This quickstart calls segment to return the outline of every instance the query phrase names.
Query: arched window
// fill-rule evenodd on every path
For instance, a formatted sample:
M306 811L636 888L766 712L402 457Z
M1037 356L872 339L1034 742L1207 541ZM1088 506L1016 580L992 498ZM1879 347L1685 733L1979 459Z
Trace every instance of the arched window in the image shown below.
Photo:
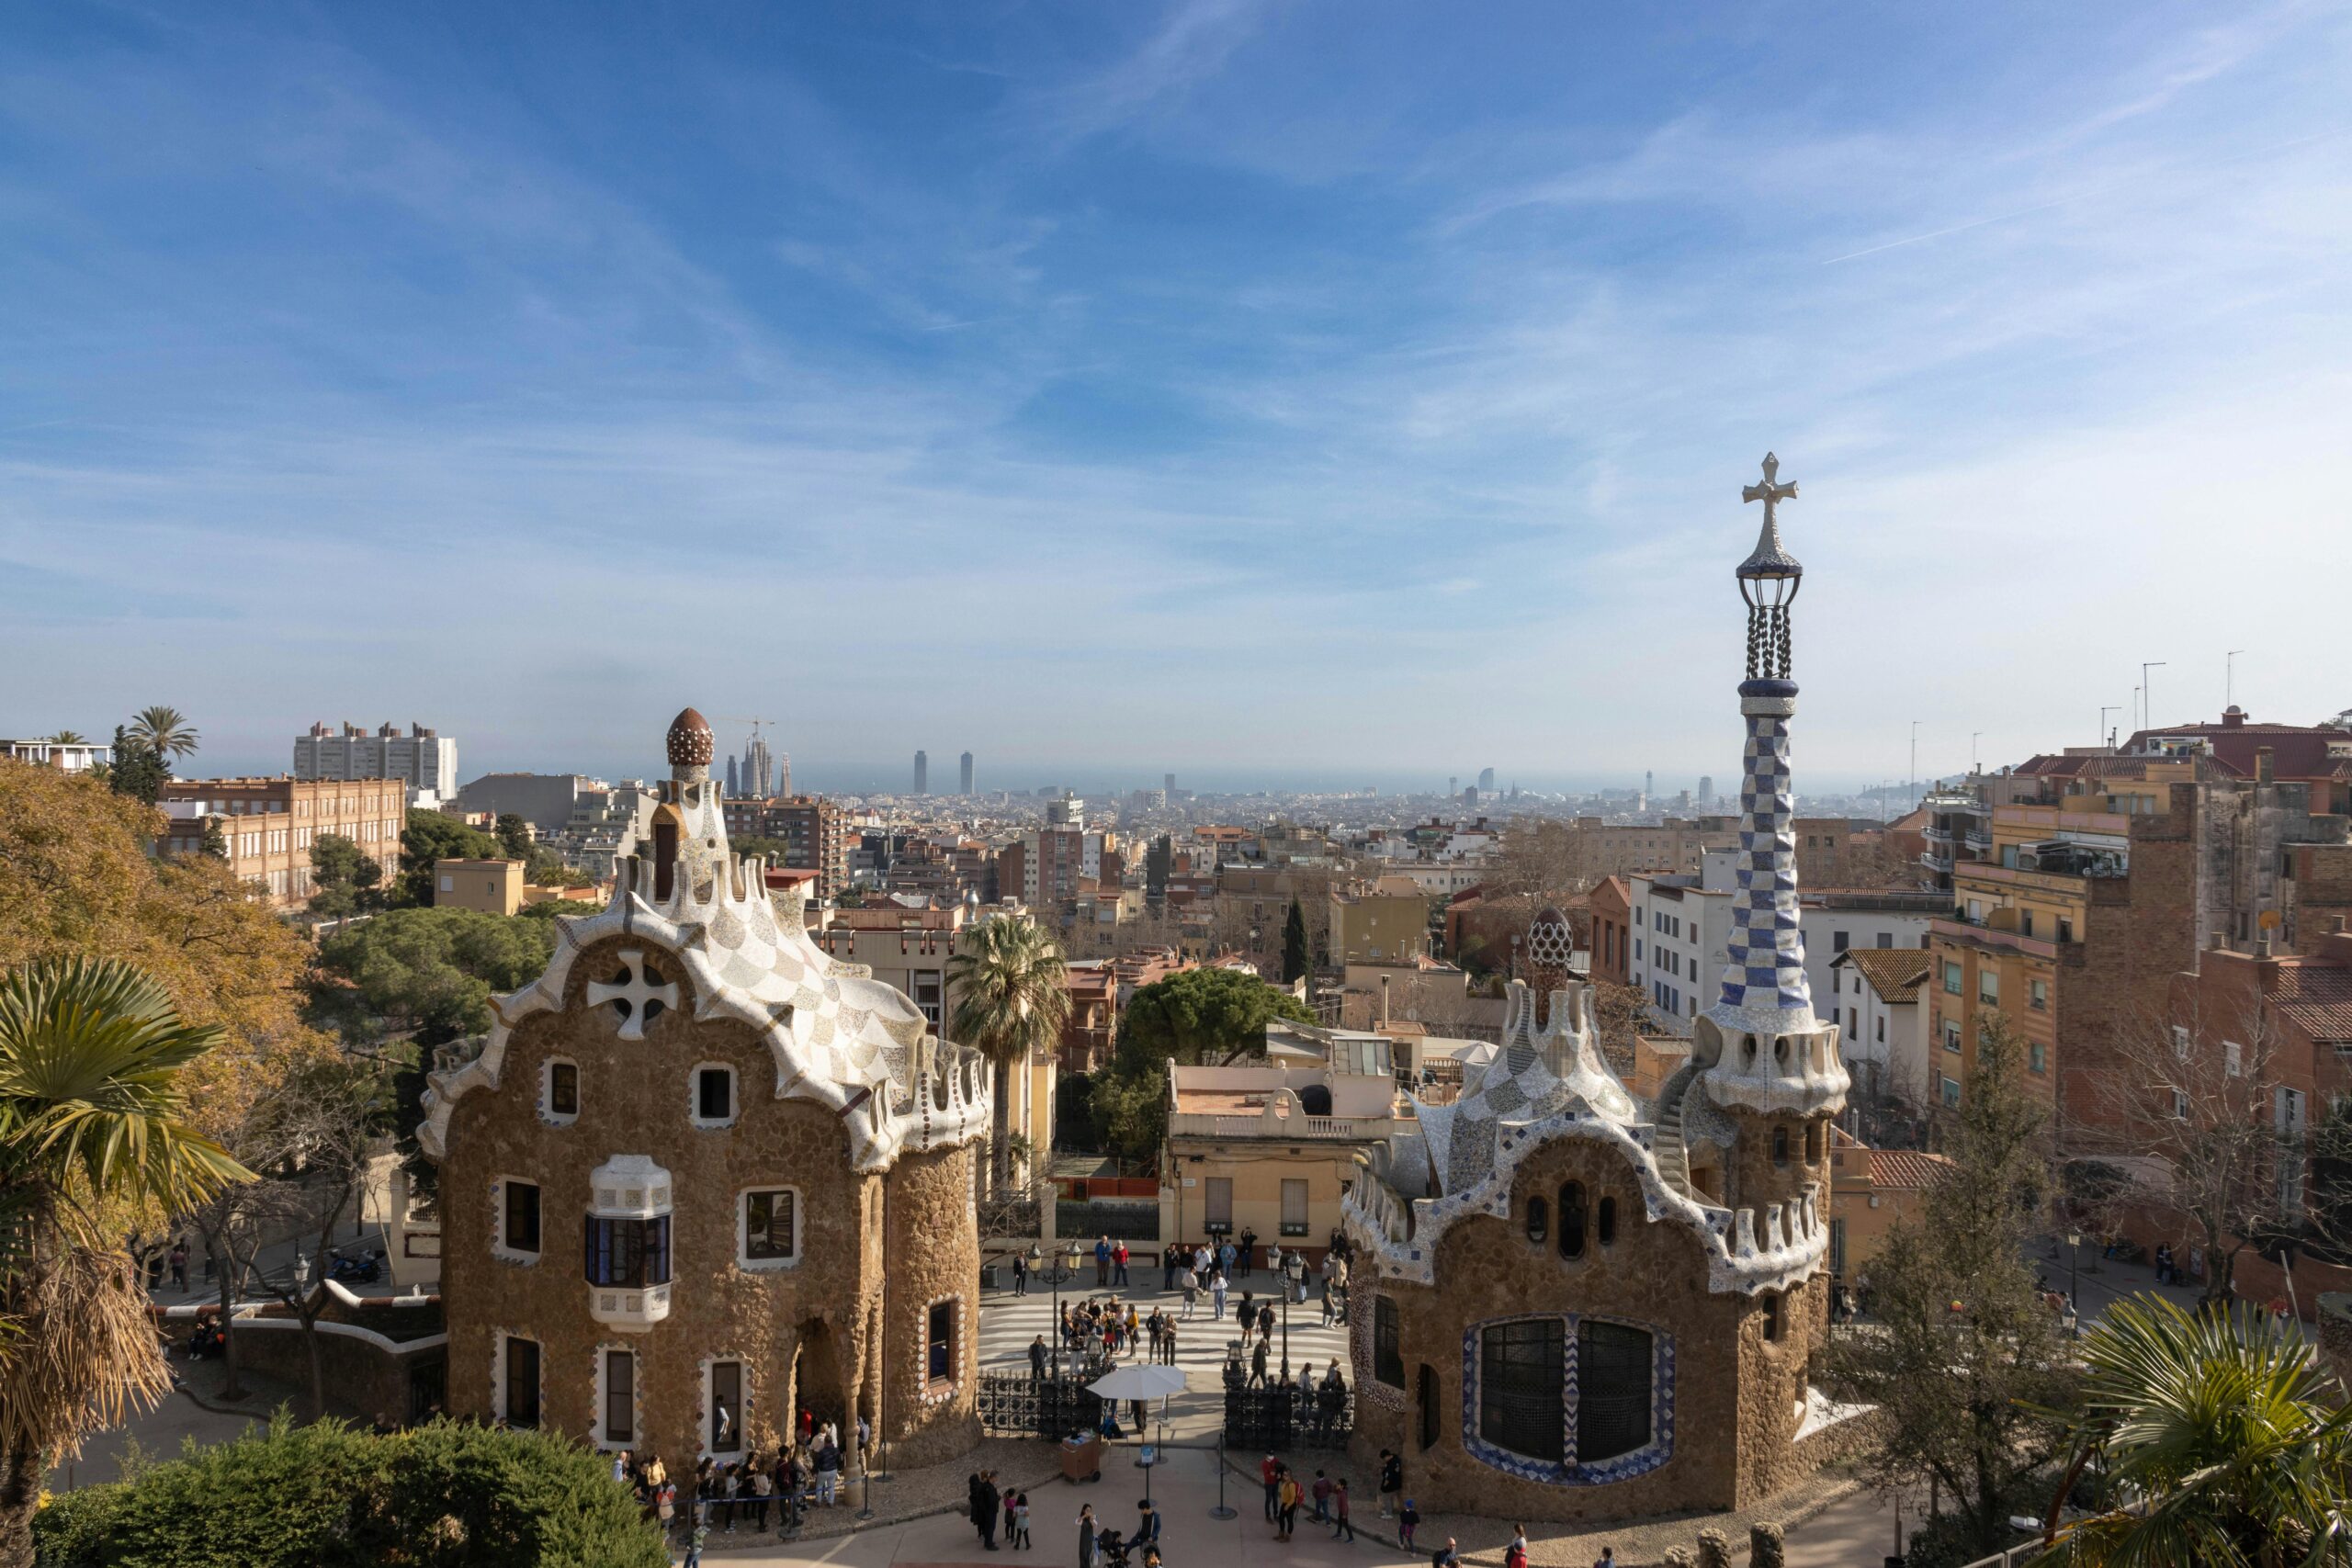
M1653 1337L1649 1332L1624 1325L1588 1318L1579 1325L1576 1418L1577 1463L1588 1465L1642 1449L1651 1441L1654 1356Z
M1762 1301L1764 1310L1763 1329L1765 1339L1773 1342L1781 1341L1783 1334L1783 1299L1779 1293L1765 1295Z
M1596 1213L1596 1226L1599 1244L1605 1247L1613 1245L1616 1219L1616 1203L1613 1196L1603 1196L1598 1202Z
M1789 1139L1786 1126L1777 1125L1772 1129L1771 1152L1772 1162L1777 1166L1786 1166L1789 1156Z
M1818 1120L1807 1122L1805 1134L1805 1157L1808 1163L1818 1163L1823 1157L1823 1125Z
M1558 1194L1558 1249L1562 1258L1579 1258L1585 1248L1586 1193L1580 1183L1571 1181L1562 1185Z
M1548 1225L1548 1204L1540 1197L1531 1197L1527 1202L1526 1218L1527 1236L1532 1243L1541 1244L1546 1239Z
M1432 1367L1425 1363L1419 1366L1418 1373L1419 1420L1419 1447L1424 1452L1437 1444L1442 1427L1442 1413L1438 1378Z

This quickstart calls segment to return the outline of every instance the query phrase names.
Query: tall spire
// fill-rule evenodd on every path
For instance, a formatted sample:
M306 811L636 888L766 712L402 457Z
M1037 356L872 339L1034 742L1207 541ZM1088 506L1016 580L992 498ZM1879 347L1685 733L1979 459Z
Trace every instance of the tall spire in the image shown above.
M1749 612L1747 678L1739 689L1747 730L1742 791L1737 892L1718 1004L1711 1012L1724 1030L1781 1034L1813 1028L1815 1024L1800 928L1788 730L1798 689L1792 679L1789 610L1804 570L1780 541L1776 505L1797 495L1796 484L1778 482L1778 457L1767 453L1762 484L1743 487L1744 502L1764 502L1765 516L1757 549L1735 572Z

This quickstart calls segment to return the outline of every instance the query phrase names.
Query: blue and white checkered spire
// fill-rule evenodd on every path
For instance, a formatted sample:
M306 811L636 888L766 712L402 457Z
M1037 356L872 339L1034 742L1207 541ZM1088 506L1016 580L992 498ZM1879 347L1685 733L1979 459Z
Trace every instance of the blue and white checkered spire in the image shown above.
M1777 483L1778 461L1768 453L1763 484L1744 489L1743 500L1764 502L1765 520L1757 550L1736 572L1749 607L1747 678L1739 688L1746 727L1737 887L1718 1004L1709 1012L1725 1031L1782 1034L1815 1026L1801 933L1788 729L1798 689L1790 676L1788 607L1802 580L1802 568L1780 543L1776 504L1795 498L1796 485Z

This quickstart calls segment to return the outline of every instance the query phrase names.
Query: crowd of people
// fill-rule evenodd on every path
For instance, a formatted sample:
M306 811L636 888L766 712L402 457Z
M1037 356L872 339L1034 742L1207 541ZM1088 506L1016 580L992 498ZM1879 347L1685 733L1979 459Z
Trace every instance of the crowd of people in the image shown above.
M799 1529L808 1511L841 1505L845 1453L839 1427L804 1407L798 1413L792 1436L767 1448L754 1448L737 1461L705 1456L690 1475L673 1475L659 1456L641 1456L625 1449L613 1455L613 1478L631 1490L647 1517L684 1540L687 1564L699 1563L703 1548L711 1533L765 1532L771 1525L786 1536ZM871 1427L861 1416L854 1437L861 1453L870 1446ZM724 1405L720 1406L721 1432L727 1431Z

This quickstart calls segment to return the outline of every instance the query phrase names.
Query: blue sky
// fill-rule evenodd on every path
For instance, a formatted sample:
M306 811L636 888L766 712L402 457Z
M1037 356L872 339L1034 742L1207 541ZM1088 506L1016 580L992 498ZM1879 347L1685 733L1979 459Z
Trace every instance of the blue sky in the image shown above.
M437 723L482 768L650 769L674 708L775 717L802 778L845 784L974 749L986 784L1269 778L1403 783L1494 767L1526 783L1733 773L1740 625L1729 574L1757 526L1737 495L1769 446L1804 488L1785 531L1812 572L1798 607L1799 767L1821 785L1902 777L1916 717L1924 773L2086 741L2153 659L2159 719L2217 711L2227 649L2256 716L2311 721L2352 705L2341 658L2352 390L2352 16L2340 6L1100 5L144 7L6 3L0 34L0 730L94 729L152 700L195 716L211 768L277 768L311 719Z

